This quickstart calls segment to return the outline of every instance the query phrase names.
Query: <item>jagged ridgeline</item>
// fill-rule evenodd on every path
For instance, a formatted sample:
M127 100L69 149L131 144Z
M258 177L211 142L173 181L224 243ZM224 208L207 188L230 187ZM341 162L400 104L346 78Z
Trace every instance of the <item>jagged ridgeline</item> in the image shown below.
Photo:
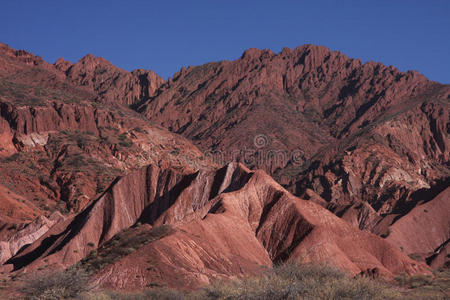
M128 290L163 285L184 289L192 289L219 279L261 274L263 268L288 262L325 263L348 274L391 279L400 274L430 275L433 269L448 266L448 241L450 236L449 165L449 115L450 87L428 80L417 72L405 72L373 62L364 63L323 47L308 45L275 53L268 50L249 49L238 59L182 69L167 81L148 70L125 71L101 58L87 55L76 64L60 59L53 65L32 54L0 44L0 256L2 279L9 283L12 278L26 278L25 273L41 274L69 268L64 278L83 273L96 287Z

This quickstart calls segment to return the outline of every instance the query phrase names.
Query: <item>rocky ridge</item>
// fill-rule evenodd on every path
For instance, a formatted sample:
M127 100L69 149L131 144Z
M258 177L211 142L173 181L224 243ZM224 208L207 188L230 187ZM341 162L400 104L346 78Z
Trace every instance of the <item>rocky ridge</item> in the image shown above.
M127 72L98 57L87 55L75 64L61 59L52 65L30 53L0 44L0 197L0 259L5 262L1 270L14 276L33 271L74 266L87 269L99 286L126 289L142 288L154 282L184 288L198 286L217 278L229 278L258 272L261 267L288 260L324 262L343 268L353 274L379 274L389 278L404 271L409 274L428 273L425 262L435 268L448 265L448 255L449 117L450 87L426 79L416 72L402 72L378 63L364 63L323 47L308 45L275 53L268 50L249 49L238 59L182 69L166 82L150 70ZM237 160L253 168L264 168L278 183L262 171L251 171L241 164L227 162ZM63 212L65 216L55 219L54 210Z
M432 200L449 185L450 172L449 165L449 130L450 86L430 81L415 71L404 72L373 62L364 63L322 46L305 45L292 49L285 48L279 54L268 50L249 49L237 60L212 63L180 70L163 86L158 94L142 103L137 109L151 120L174 132L184 135L219 162L238 160L250 166L265 169L281 184L296 195L309 199L308 193L334 213L350 221L356 227L385 236L389 226L416 206Z
M375 269L382 276L391 276L404 272L411 274L428 272L425 264L412 260L389 243L373 234L356 229L319 205L293 196L262 171L251 171L242 165L235 163L213 172L180 172L170 169L161 169L152 165L133 172L121 178L105 192L102 196L74 218L51 228L45 235L8 261L4 267L12 266L18 272L61 266L68 267L78 262L80 267L86 266L87 262L101 264L101 268L92 274L100 286L127 289L143 288L151 282L181 288L192 288L208 282L214 278L225 278L257 272L260 265L267 266L290 259L305 262L321 262L342 268L353 274ZM126 235L138 237L148 231L156 230L162 226L170 226L170 230L156 239L124 252L113 260L102 260L106 255L100 250L124 230L129 230ZM88 252L98 248L98 256ZM80 261L89 255L90 259Z

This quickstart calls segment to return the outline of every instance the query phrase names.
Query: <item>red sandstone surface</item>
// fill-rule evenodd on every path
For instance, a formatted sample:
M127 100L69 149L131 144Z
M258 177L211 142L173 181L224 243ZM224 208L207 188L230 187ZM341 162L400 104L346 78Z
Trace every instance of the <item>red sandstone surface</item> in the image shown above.
M212 63L181 70L163 86L158 94L140 105L138 110L154 121L174 132L184 135L219 162L237 158L251 167L263 168L285 187L296 195L317 201L358 228L386 236L390 225L417 206L430 201L449 186L449 130L450 86L430 81L415 71L404 72L373 62L366 63L320 46L306 45L291 49L285 48L279 54L268 50L249 49L237 60ZM440 233L448 238L450 229L446 228ZM447 217L449 211L440 205Z
M68 267L78 262L96 248L139 221L151 225L146 230L169 224L171 232L152 242L132 249L129 254L107 264L94 275L101 286L125 289L143 288L152 282L180 288L200 286L215 278L249 274L257 271L260 266L270 266L274 263L290 259L305 262L320 262L343 268L354 274L377 268L381 274L389 277L404 272L410 274L429 272L426 265L411 259L390 243L375 235L355 228L319 205L293 196L262 171L253 172L235 162L217 171L189 173L178 172L170 169L161 169L152 165L133 172L119 180L101 197L74 218L54 227L25 250L8 261L18 271L29 272L46 265L50 268L60 266ZM139 234L129 230L128 235Z
M196 169L209 164L200 160L202 153L186 139L153 125L122 103L109 103L101 97L104 86L99 79L94 80L98 86L75 82L74 75L83 72L80 65L86 68L104 68L111 76L124 79L108 81L110 92L122 89L132 92L149 94L154 85L158 84L160 78L144 77L152 81L135 88L134 83L143 71L131 73L118 69L102 59L88 56L66 70L69 75L59 70L59 62L55 65L48 64L38 57L24 51L16 51L2 44L0 51L0 193L0 225L3 231L12 233L41 215L50 216L56 209L65 214L76 213L80 211L107 188L117 176L148 164L170 164L175 167Z
M102 287L136 289L155 283L190 289L218 278L231 278L259 272L261 267L288 260L324 262L357 274L374 270L388 278L403 272L410 274L429 273L432 268L448 265L449 212L449 115L450 87L428 80L417 72L405 72L373 62L364 63L323 47L308 45L275 53L267 50L249 49L238 59L182 69L166 82L153 72L144 70L124 71L102 58L87 55L75 64L60 58L55 64L47 63L38 56L0 44L0 253L1 271L7 276L77 265L92 271L92 279ZM233 159L242 163L226 163Z

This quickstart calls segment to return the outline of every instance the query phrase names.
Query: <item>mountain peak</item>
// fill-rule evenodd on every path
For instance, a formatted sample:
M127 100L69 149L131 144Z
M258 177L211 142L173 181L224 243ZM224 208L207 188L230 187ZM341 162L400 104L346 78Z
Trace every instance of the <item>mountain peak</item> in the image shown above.
M269 49L263 49L253 48L249 48L242 53L241 59L252 59L259 58L265 56L265 57L272 56L274 55L273 51Z

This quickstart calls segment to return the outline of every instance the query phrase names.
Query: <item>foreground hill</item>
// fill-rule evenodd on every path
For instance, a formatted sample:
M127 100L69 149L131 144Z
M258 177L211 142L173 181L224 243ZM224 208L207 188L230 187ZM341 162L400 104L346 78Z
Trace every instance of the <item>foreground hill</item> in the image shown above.
M429 272L425 264L414 261L395 247L381 238L353 227L319 205L293 196L262 171L251 172L242 165L234 163L214 172L201 171L193 173L180 172L170 169L161 169L152 165L133 172L117 181L97 200L75 217L57 225L23 251L6 262L5 268L12 268L17 272L28 272L47 268L68 267L78 262L80 267L89 270L99 286L126 289L144 288L150 284L163 284L179 288L194 288L215 278L226 278L258 272L260 266L269 266L289 259L305 262L325 263L347 270L352 274L367 273L390 277L402 273L412 274Z

